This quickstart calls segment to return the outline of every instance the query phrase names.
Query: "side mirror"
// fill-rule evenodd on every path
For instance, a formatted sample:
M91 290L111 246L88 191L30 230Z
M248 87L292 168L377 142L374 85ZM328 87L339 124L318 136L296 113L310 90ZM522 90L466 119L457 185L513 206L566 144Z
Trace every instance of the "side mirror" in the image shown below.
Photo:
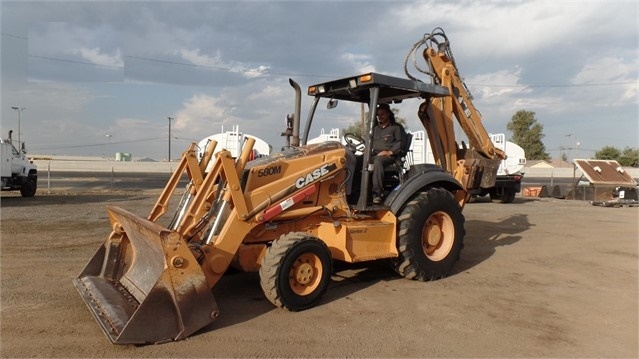
M26 153L26 147L24 142L22 142L21 145L21 153Z
M338 100L332 99L330 99L327 104L327 109L332 109L338 106Z

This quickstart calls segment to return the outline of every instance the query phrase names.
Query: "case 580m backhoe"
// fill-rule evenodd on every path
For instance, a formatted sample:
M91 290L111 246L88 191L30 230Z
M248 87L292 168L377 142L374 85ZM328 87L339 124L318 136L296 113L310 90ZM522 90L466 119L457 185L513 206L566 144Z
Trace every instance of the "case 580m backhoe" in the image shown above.
M194 143L184 152L181 161L146 219L114 206L106 207L113 231L73 283L110 341L116 344L135 343L155 343L183 339L215 320L219 312L211 290L230 266L246 271L258 271L264 295L275 305L295 312L316 305L331 281L332 261L355 262L389 259L399 275L409 279L427 281L447 276L457 261L463 246L464 222L462 211L470 189L493 186L497 169L503 153L494 147L457 71L446 36L440 28L414 44L412 58L423 45L423 58L429 66L430 84L408 75L408 79L370 73L309 86L308 93L313 99L302 138L300 134L301 89L293 80L289 81L296 91L295 111L289 140L291 146L279 153L249 161L254 140L248 139L238 159L225 150L212 155L217 143L210 143L199 162ZM337 141L305 146L318 103L328 100L329 109L339 101L363 102L372 110L382 103L391 104L413 99L416 110L423 101L428 105L427 116L420 116L433 148L438 165L414 165L388 186L390 191L381 205L373 205L370 200L370 146L376 111L369 111L367 135L361 141L354 174L347 170L347 148ZM469 148L460 148L454 138L455 117L469 139ZM188 176L189 183L180 201L171 200L183 175ZM344 186L348 176L355 178L353 195L347 197ZM176 208L171 219L162 217L173 204ZM204 171L212 160L211 170Z

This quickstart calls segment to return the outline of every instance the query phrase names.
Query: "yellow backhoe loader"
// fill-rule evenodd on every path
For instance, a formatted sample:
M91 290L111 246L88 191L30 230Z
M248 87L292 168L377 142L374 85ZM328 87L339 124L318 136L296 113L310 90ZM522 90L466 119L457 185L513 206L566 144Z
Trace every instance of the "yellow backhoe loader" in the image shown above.
M219 312L211 291L230 266L245 271L258 271L264 295L276 306L293 311L304 310L316 304L329 286L334 261L352 263L385 259L390 260L398 274L409 279L427 281L447 276L457 261L463 246L464 222L462 211L470 189L493 186L497 169L503 153L493 147L454 64L444 32L437 28L435 33L426 35L410 51L414 53L423 46L423 58L429 67L430 83L411 78L399 78L372 72L309 86L308 93L313 99L303 133L300 134L301 88L290 79L296 94L295 111L286 134L290 146L275 154L249 161L254 140L247 139L240 156L234 159L224 148L212 156L217 143L209 143L201 159L194 143L183 153L180 163L148 216L144 218L115 206L106 207L113 231L73 283L110 341L116 344L157 343L183 339L215 320ZM306 145L308 136L320 102L327 101L327 113L341 101L365 104L372 110L382 103L390 104L413 100L416 110L422 105L420 116L436 155L437 165L419 164L406 169L400 165L395 173L388 176L387 193L382 204L371 204L370 166L372 133L376 111L369 111L366 138L348 137L349 146L334 142ZM468 138L469 147L459 145L455 138L455 117ZM349 147L357 147L356 166L349 166ZM183 177L189 178L184 191L176 190ZM347 196L345 183L353 179L352 194ZM175 213L170 219L163 216L170 212Z

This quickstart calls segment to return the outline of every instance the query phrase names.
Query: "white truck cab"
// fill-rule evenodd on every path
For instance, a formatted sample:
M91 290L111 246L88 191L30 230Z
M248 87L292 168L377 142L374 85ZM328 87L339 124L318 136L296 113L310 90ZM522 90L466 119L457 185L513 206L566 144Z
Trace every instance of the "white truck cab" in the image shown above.
M33 197L37 189L37 168L27 157L23 142L20 150L17 149L10 139L0 139L1 155L1 190L20 190L22 197Z

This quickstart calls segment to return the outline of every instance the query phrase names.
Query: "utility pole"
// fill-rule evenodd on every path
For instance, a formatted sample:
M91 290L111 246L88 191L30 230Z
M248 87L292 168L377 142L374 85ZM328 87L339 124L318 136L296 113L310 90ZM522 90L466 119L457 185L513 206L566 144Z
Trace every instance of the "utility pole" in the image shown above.
M171 121L175 119L174 117L168 117L168 162L171 162Z
M570 162L568 156L568 150L572 149L572 147L570 146L564 148L566 155L566 162ZM573 133L569 133L564 135L566 139L566 143L567 141L568 145L570 145L570 141L572 134ZM562 159L563 161L563 158Z
M110 161L111 159L111 139L112 135L111 134L107 134L106 136L108 140L108 152L107 161Z
M18 129L18 151L22 152L21 145L21 132L20 125L21 119L20 121L21 116L21 112L25 110L27 108L23 107L10 107L14 110L17 111Z

